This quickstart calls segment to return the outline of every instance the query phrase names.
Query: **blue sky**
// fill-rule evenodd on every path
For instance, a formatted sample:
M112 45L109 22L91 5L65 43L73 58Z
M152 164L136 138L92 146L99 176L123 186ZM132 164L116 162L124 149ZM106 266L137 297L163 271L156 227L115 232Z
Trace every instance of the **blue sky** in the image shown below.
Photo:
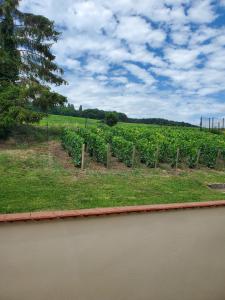
M225 116L225 0L212 1L208 0L91 0L21 0L21 6L22 10L44 15L53 20L62 34L57 44L53 46L53 51L57 58L58 64L64 68L68 86L62 86L56 89L68 97L69 102L74 103L77 108L81 103L84 108L96 108L121 111L132 117L159 117L182 121L197 122L200 116Z

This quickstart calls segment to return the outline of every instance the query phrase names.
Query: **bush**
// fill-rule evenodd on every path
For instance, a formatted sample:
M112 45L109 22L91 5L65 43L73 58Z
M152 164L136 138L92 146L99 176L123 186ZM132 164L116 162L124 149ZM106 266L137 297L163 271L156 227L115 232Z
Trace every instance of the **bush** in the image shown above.
M64 129L61 138L63 147L67 150L69 154L72 158L75 165L75 166L79 166L81 165L82 147L83 143L84 145L84 139L80 136L74 131L70 129Z
M112 112L108 112L107 114L106 112L105 119L105 123L109 126L111 127L116 125L118 122L118 116L117 114Z

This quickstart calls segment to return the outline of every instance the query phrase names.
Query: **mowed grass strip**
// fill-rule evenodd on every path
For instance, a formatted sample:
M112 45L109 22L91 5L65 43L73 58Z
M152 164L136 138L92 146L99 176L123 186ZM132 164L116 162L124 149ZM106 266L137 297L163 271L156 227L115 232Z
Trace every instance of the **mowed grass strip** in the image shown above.
M47 123L49 127L84 127L86 123L87 126L97 126L97 125L99 122L99 120L92 119L88 119L77 117L70 116L54 115L49 115L49 116L42 119L39 124L42 127L47 126Z
M24 149L0 150L0 213L27 212L33 211L60 210L100 207L108 207L128 205L185 202L213 200L220 200L225 199L225 194L212 190L207 187L207 183L220 182L225 182L225 173L213 170L205 170L181 171L178 175L171 171L148 169L133 170L95 171L87 170L83 173L78 169L65 169L57 159L58 158L47 152L48 148L44 145L41 150L34 147Z

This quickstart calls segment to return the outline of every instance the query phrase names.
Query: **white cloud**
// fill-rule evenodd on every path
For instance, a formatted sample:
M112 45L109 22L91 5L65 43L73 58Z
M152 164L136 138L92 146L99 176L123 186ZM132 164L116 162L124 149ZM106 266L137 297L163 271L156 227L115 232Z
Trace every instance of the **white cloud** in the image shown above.
M124 17L120 18L115 34L118 38L127 40L128 42L139 43L144 43L146 42L146 38L150 32L150 28L149 24L139 17L132 16L130 17Z
M219 0L219 2L221 6L225 6L225 0Z
M225 70L225 58L224 51L220 50L222 51L219 51L209 56L208 57L207 67L214 70Z
M196 50L182 49L166 48L168 49L165 49L165 57L168 62L178 68L190 68L194 66L197 62L197 57L199 54L200 53Z
M127 17L127 16L119 19L119 23L115 32L115 36L120 39L124 39L129 43L134 43L141 44L148 43L154 46L158 46L162 44L162 43L165 39L165 33L161 30L156 29L154 30L152 29L150 24L143 19L143 18L135 16L131 16Z
M124 67L129 71L135 76L139 79L141 80L148 85L152 86L151 85L155 82L155 80L151 74L144 69L137 66L133 64L124 64Z
M208 23L212 22L215 18L216 16L214 12L213 7L210 0L195 0L193 6L189 9L188 13L188 17L191 22L200 23Z
M109 67L107 63L101 60L90 58L92 59L89 59L87 63L84 67L87 71L89 71L94 74L95 73L99 73L103 74L107 73Z
M74 22L74 27L79 30L92 32L93 31L100 31L101 29L112 30L115 26L116 24L111 11L103 6L102 5L98 5L96 2L92 1L83 1L81 2L75 2L72 7L71 10L73 11L72 20L70 21Z

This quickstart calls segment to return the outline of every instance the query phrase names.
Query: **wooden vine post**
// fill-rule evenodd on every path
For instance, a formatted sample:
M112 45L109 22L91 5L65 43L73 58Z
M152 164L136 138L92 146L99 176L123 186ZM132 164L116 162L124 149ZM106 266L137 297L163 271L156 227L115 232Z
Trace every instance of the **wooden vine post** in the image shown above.
M135 162L136 152L136 148L137 147L133 146L132 155L132 168L136 167L135 166Z
M197 152L196 164L196 168L198 168L199 164L199 163L201 152L200 148Z
M111 149L110 144L107 144L107 169L109 169L111 165Z
M178 167L179 157L180 151L178 147L176 155L176 163L175 168L177 172Z
M82 145L81 161L81 170L84 170L85 162L85 144Z

